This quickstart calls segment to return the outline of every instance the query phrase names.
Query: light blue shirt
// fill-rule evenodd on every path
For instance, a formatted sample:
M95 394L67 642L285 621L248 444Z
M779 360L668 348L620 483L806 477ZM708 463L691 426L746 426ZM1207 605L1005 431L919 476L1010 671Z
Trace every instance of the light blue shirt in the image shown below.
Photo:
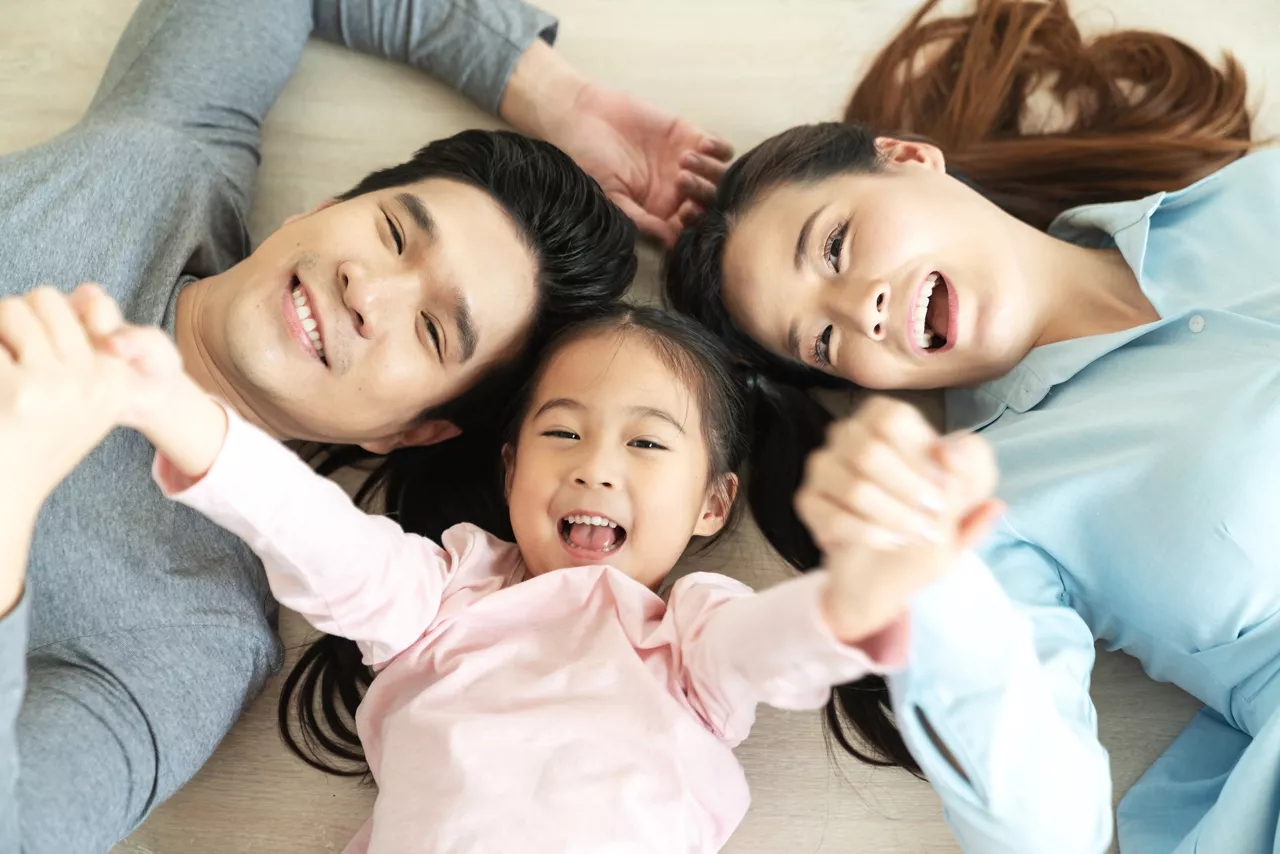
M941 637L914 646L912 668L895 683L895 707L909 743L944 801L949 822L966 852L1080 852L1105 850L1110 832L1111 784L1088 693L1094 638L1137 657L1151 677L1179 685L1247 736L1258 736L1280 700L1280 476L1280 151L1268 150L1244 158L1184 190L1133 201L1076 208L1057 218L1049 233L1080 245L1118 247L1162 320L1135 329L1037 347L1010 374L972 389L947 392L948 427L980 429L996 450L1008 513L978 553L1009 600L989 594L969 612L980 636L1003 635L1005 643L961 643L975 659L957 677L948 672L959 654ZM925 716L970 780L954 772L917 720Z

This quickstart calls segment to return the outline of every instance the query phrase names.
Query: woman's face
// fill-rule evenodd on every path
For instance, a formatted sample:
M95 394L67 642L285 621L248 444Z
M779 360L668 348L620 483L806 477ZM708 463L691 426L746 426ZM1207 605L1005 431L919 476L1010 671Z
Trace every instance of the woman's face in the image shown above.
M1017 246L1025 241L1026 227L946 173L941 151L928 144L880 140L887 161L883 171L873 174L843 174L813 183L784 185L766 192L735 224L724 250L724 299L729 313L742 329L774 354L829 372L872 390L935 388L971 384L1004 375L1034 346L1038 325L1034 283L1027 280Z

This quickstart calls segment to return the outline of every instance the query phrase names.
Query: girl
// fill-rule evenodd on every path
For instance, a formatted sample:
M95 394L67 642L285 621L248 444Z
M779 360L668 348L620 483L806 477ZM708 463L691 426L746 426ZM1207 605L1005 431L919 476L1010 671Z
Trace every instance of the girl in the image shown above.
M764 143L730 169L707 216L684 236L669 265L668 291L676 304L712 325L776 382L884 389L945 388L949 425L981 429L998 451L1009 511L980 553L1035 629L1036 681L999 680L939 702L899 682L895 703L919 702L931 714L932 734L909 718L885 719L883 682L844 691L843 706L876 761L912 766L908 746L943 799L951 826L967 851L1082 851L1077 837L1044 832L1045 817L1070 812L1081 822L1104 820L1112 801L1088 687L1095 640L1135 655L1152 677L1173 682L1203 701L1205 709L1119 804L1119 844L1123 854L1269 854L1280 849L1280 617L1279 549L1280 297L1273 242L1280 231L1280 151L1251 154L1243 74L1231 59L1220 72L1183 43L1151 33L1116 33L1085 44L1062 3L980 1L973 16L926 21L930 2L881 55L849 104L846 123L796 128ZM798 563L814 553L786 507L768 504L799 478L779 469L754 480L756 513ZM817 443L825 414L806 396L775 382L765 384L786 406L793 459ZM1067 122L1051 132L1038 132L1028 99L1043 83ZM921 511L899 504L880 508L907 523Z
M956 562L958 549L987 526L994 470L982 444L972 438L940 441L930 431L893 450L894 472L908 472L951 521L938 542L882 551L861 544L858 524L842 508L847 481L817 478L804 500L806 517L826 551L826 568L759 594L726 577L698 572L676 581L666 602L654 593L693 537L715 537L731 519L743 446L743 400L721 345L694 325L651 309L622 308L568 330L549 348L504 451L512 546L467 523L450 528L437 544L355 509L343 493L269 438L209 399L180 374L171 381L154 380L137 426L158 446L155 477L170 496L200 510L247 541L262 556L274 594L321 630L355 640L377 675L359 710L357 725L380 793L373 814L348 851L511 852L716 851L745 814L749 794L730 749L747 736L757 701L794 709L821 705L833 684L901 665L906 655L906 600ZM164 339L121 332L111 346L156 376L172 375L172 356L151 353ZM914 618L924 626L942 626L956 594L933 588ZM858 454L837 441L814 470L846 469ZM981 584L981 569L970 566L968 584Z

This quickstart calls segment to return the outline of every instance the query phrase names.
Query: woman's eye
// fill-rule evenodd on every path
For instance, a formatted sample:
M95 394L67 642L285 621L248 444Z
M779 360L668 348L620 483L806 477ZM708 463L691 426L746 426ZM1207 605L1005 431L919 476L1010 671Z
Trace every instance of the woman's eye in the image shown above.
M400 232L392 219L388 215L384 213L387 223L396 246L397 254L401 254L403 250L403 241Z
M832 325L826 326L821 334L815 341L813 349L813 360L819 367L826 368L830 368L830 341L833 330Z
M839 263L850 224L846 221L831 233L827 240L825 250L825 259L833 271L839 272Z
M578 435L570 431L564 430L550 430L544 432L542 435L546 437L572 440L576 440L580 438Z
M644 439L638 439L630 441L629 445L638 449L653 450L667 450L667 448L655 441Z

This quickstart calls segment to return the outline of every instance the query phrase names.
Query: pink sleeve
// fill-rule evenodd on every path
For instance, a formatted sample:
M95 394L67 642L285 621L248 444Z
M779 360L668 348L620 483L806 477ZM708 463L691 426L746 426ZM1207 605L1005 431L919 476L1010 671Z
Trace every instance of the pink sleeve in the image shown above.
M362 513L336 484L314 472L290 450L228 410L228 435L210 471L194 484L158 453L152 472L165 495L200 512L245 541L263 561L272 592L281 603L303 615L316 629L358 641L367 665L385 663L415 642L433 622L449 579L469 548L469 538L455 538L449 551L424 538L406 533L388 518Z
M902 667L907 657L909 633L906 615L883 630L852 645L841 643L830 631L820 613L820 596L826 582L826 572L814 571L757 594L741 583L716 574L694 573L678 581L670 594L666 619L674 624L685 694L712 729L733 746L747 738L759 701L784 709L815 709L825 703L833 686Z

